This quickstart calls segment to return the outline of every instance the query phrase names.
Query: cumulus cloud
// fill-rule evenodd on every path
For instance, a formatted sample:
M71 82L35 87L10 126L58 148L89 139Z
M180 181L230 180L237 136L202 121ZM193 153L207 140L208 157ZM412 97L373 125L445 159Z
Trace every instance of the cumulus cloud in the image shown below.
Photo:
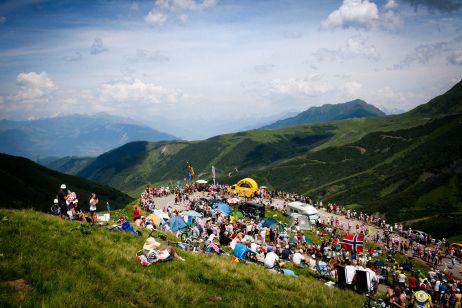
M175 89L169 89L156 84L145 82L137 79L132 81L120 81L100 84L99 91L100 97L103 102L116 103L130 103L155 104L174 103L179 101L184 95L182 91Z
M260 74L264 74L272 72L272 71L275 66L272 64L262 64L260 65L255 65L254 68L255 72L259 73Z
M384 7L387 10L394 10L398 8L399 7L398 3L394 0L388 0Z
M28 100L40 98L50 94L57 89L55 84L52 79L49 78L46 72L37 73L35 72L31 72L27 73L21 73L17 75L17 84L20 88L19 92L12 99L19 101L24 100Z
M145 16L145 20L148 24L157 26L161 26L166 22L168 18L167 15L166 15L159 11L155 9L149 12L147 16Z
M205 0L201 1L189 0L156 0L154 8L145 17L145 21L149 24L157 26L162 26L168 20L172 17L177 19L182 22L188 22L189 16L184 12L192 11L196 11L208 9L215 6L217 4L217 0Z
M448 60L450 63L458 65L462 65L462 49L454 51L452 54L449 55Z
M375 3L371 2L368 0L343 0L342 5L336 10L329 14L326 20L321 23L321 28L324 29L347 28L370 28L379 18L378 9Z
M90 52L92 55L96 55L104 52L108 50L104 45L104 44L101 38L95 38L95 39L91 47Z
M144 49L138 49L137 51L135 60L141 62L167 62L170 60L168 56L163 55L158 51L152 51Z
M381 58L375 46L367 44L368 38L362 35L355 35L349 38L348 37L346 44L342 47L338 49L327 49L323 48L319 49L315 52L313 54L317 61L343 61L354 58L360 58L377 61Z

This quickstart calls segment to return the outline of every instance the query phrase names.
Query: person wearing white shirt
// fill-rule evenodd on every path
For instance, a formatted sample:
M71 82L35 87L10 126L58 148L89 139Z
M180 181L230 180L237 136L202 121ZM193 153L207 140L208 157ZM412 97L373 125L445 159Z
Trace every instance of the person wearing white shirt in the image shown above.
M297 265L302 265L303 262L303 265L306 261L304 256L302 255L303 251L301 248L300 250L295 253L292 258L293 263Z
M264 263L265 267L269 268L273 268L274 266L278 264L279 258L277 254L272 250L271 251L269 247L268 250L270 250L266 255Z
M353 282L354 277L356 272L356 267L352 265L348 262L346 266L345 267L345 273L346 283L347 285L351 285Z

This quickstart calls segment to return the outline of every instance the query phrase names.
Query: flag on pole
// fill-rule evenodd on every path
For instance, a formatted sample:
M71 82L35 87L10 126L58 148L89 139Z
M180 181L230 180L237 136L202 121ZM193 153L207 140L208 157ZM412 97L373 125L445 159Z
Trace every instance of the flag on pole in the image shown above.
M212 164L212 170L211 168L213 180L213 182L215 186L216 172L215 168Z
M346 250L348 251L359 252L363 252L364 238L365 237L361 234L355 235L351 234L347 234L344 238L341 243L341 247Z

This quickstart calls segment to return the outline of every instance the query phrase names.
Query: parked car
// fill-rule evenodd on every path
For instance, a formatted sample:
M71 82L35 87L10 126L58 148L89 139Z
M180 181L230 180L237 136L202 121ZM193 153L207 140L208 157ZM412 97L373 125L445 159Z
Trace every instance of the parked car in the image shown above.
M245 216L256 217L258 213L258 217L262 218L265 217L265 206L251 202L245 202L239 205L239 209Z

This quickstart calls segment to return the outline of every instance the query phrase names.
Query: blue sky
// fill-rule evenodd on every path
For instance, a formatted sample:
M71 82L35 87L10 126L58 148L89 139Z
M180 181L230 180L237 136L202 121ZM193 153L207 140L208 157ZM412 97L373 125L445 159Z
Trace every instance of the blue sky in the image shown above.
M462 78L462 0L409 0L241 1L207 0L107 1L0 1L0 118L23 120L67 114L104 112L130 118L187 139L198 139L265 123L291 113L327 103L338 103L360 98L384 109L408 110L444 92Z

